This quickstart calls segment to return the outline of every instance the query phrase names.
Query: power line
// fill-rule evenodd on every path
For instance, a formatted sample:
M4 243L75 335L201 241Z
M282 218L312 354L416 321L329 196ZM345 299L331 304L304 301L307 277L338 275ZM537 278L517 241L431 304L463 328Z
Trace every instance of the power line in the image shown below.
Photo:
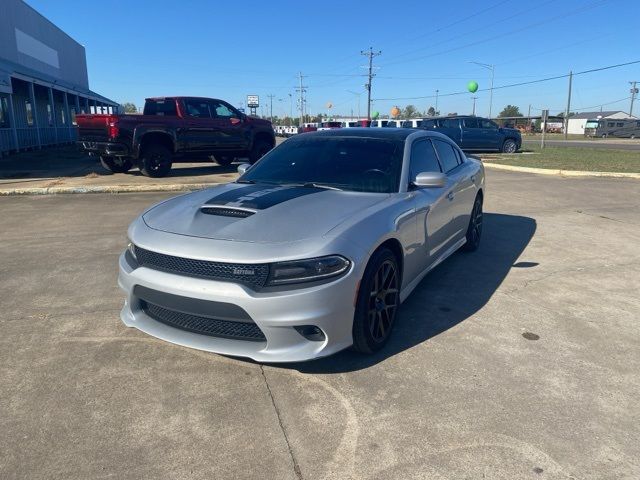
M520 86L535 84L569 77L571 74L562 74L564 75L559 75L535 80L499 86L492 88L495 90L510 88ZM626 66L640 63L640 59L634 61L586 70L579 72L573 73L573 76L576 76ZM434 98L434 95L429 95L427 96L401 97L387 98L379 98L373 100L380 101L410 100ZM454 96L468 94L467 90L466 91L455 92L443 94L439 94L440 97L445 96ZM489 88L476 90L479 91L489 91Z

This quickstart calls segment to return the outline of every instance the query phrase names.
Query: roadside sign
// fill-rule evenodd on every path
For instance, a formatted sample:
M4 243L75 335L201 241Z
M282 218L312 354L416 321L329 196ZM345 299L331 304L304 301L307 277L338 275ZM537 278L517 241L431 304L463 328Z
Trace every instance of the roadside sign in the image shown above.
M252 108L258 108L259 106L259 96L257 95L247 95L247 107Z
M546 110L542 110L541 117L542 134L541 141L541 149L545 149L545 133L547 129L547 124L549 115L549 111L547 108Z

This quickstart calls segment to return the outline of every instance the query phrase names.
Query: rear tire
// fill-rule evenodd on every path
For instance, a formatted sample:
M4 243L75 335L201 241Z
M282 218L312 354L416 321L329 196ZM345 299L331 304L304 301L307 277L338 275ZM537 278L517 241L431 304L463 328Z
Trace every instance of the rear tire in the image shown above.
M249 156L250 163L252 164L256 163L259 159L272 149L272 144L264 140L257 140L254 144Z
M172 166L172 155L168 148L163 145L155 145L151 144L145 148L141 157L140 164L140 170L143 175L154 178L164 177L168 174Z
M360 353L370 354L382 348L387 342L391 334L400 302L399 289L401 280L397 260L394 254L389 250L385 248L374 253L365 270L359 289L352 331L353 339L353 348Z
M221 166L229 166L235 159L235 157L230 156L214 155L214 158L217 164Z
M100 156L100 162L103 167L113 173L126 173L133 167L133 163L131 159L120 157L116 157Z
M466 242L462 248L464 251L471 252L476 251L479 247L481 238L483 221L482 200L481 196L477 194L472 210L466 235Z
M517 145L514 139L506 139L503 144L501 149L502 153L516 153L517 149Z

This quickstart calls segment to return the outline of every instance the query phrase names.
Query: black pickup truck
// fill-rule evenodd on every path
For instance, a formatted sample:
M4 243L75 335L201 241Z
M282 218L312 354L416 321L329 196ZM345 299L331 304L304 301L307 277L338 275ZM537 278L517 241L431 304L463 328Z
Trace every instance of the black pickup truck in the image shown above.
M485 118L472 116L447 116L449 117L429 118L423 119L419 128L436 131L444 134L451 138L462 149L466 151L497 151L507 153L516 153L521 147L522 141L520 132L516 129L500 127L493 121Z
M90 154L99 156L103 166L115 173L128 172L135 164L145 176L160 177L167 175L174 161L211 161L212 156L219 165L230 165L236 157L248 157L252 164L275 146L275 136L272 125L269 121L245 115L226 102L218 99L194 97L165 97L146 99L143 115L132 114L118 115L107 114L89 115L77 115L79 145Z

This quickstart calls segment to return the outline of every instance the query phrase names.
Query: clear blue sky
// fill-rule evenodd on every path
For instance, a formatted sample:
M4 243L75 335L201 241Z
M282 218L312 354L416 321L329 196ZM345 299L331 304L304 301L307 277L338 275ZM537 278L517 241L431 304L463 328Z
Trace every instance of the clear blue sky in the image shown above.
M218 97L240 107L247 94L259 94L262 104L268 103L267 94L274 94L273 114L283 116L290 111L290 93L293 97L294 115L298 71L304 73L310 113L327 112L326 103L333 102L332 113L343 114L357 113L359 92L361 114L366 114L365 71L366 58L359 53L370 46L383 52L373 63L378 66L373 84L373 99L421 96L463 91L470 80L478 81L481 89L489 86L489 71L467 62L495 63L495 87L640 59L640 2L632 0L434 1L345 0L297 1L117 0L28 0L28 3L86 47L91 89L121 103L130 101L142 106L145 97L176 94ZM629 80L640 80L640 64L574 78L572 111L617 101L602 108L629 111ZM516 104L525 115L531 103L533 115L546 106L556 113L566 106L567 78L548 82L494 91L494 114L508 104ZM472 102L470 94L438 98L441 113L470 113ZM422 111L435 104L435 99L375 100L372 109L386 115L394 105L413 104ZM477 94L477 114L488 114L488 91Z

